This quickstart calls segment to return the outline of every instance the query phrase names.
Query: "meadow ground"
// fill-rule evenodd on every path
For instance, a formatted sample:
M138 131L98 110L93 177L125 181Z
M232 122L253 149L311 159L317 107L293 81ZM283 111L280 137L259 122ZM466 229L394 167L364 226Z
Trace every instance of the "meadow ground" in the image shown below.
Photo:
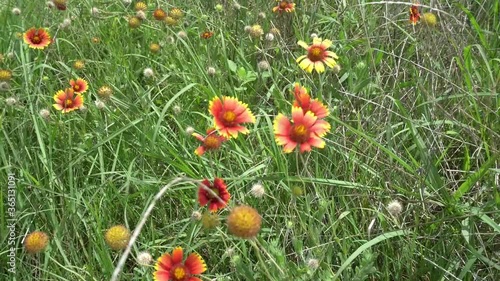
M500 1L459 0L403 1L334 0L256 1L152 1L0 0L0 183L2 187L0 213L0 280L358 280L498 280L500 276L500 189L500 58Z

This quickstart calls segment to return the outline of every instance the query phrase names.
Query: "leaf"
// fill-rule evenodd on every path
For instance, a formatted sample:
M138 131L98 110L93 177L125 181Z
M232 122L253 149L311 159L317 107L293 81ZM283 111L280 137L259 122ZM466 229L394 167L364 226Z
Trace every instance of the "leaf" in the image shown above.
M358 249L347 258L335 274L332 280L336 280L346 268L350 266L353 261L363 252L373 246L381 242L394 237L401 236L407 234L411 232L400 230L396 231L395 231L380 235L373 239L360 246Z
M236 63L231 60L228 59L227 62L228 60L228 65L229 69L233 72L236 72L237 68L237 67Z
M490 158L486 163L484 163L478 171L468 177L464 183L457 189L453 195L454 199L458 200L470 190L474 184L478 181L489 171L490 167L494 164L498 157L498 155L495 156Z

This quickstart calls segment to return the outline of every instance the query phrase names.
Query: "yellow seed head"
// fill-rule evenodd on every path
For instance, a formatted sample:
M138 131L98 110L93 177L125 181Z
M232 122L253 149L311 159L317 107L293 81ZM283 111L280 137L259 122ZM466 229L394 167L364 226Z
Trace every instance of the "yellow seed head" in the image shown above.
M85 66L85 62L82 60L78 60L74 62L73 67L78 70L80 70L84 68Z
M212 213L207 211L202 215L201 219L202 225L205 230L209 230L214 228L220 225L220 223L218 215L216 213Z
M234 235L238 237L249 239L255 237L261 229L261 217L259 213L254 208L245 205L241 205L234 208L229 215L227 219L227 224L229 232Z
M102 86L98 91L98 95L103 99L109 99L113 92L111 88L107 86Z
M12 78L12 74L10 70L2 69L0 69L0 81L8 81Z
M171 16L167 16L164 20L167 25L172 26L177 25L178 21L172 17Z
M436 15L430 12L426 12L428 13L424 13L421 18L421 22L426 25L431 27L435 27L437 24L437 19Z
M135 16L130 18L129 19L128 23L130 28L136 28L140 26L141 24L141 19Z
M258 24L251 26L251 28L249 30L250 35L255 38L260 38L263 34L264 33L262 27L259 25Z
M178 8L172 8L169 13L169 16L177 20L181 19L183 16L183 12Z
M149 48L152 53L156 53L160 51L161 48L159 44L155 43L151 43L149 47Z
M121 225L116 225L107 230L106 234L105 235L105 240L109 247L114 250L121 250L126 248L129 242L130 236L130 232L125 226Z
M24 246L27 252L33 254L39 253L45 249L49 242L49 237L46 233L39 231L35 231L29 234L28 234L24 241Z
M147 9L147 4L146 4L143 2L137 2L135 5L135 10L137 11L141 11L139 10L143 11Z

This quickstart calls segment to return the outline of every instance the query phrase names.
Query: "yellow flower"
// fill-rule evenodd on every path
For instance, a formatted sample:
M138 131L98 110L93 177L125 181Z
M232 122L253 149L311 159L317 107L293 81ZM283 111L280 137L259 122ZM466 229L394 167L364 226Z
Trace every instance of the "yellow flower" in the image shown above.
M257 211L253 208L245 205L241 205L234 208L229 215L227 219L228 231L232 234L238 237L249 239L255 237L261 229L261 217Z
M183 13L180 9L176 8L172 8L169 13L170 14L168 15L174 19L178 20L182 18L183 17Z
M206 211L201 217L201 221L202 225L205 230L209 230L214 228L220 225L220 223L218 215L216 213L212 213L208 211Z
M39 253L40 252L45 249L48 244L49 240L49 238L47 234L43 232L39 231L35 231L29 234L28 234L24 241L24 245L27 252L33 254Z
M137 2L135 5L135 10L138 11L142 11L147 9L147 4L146 4L143 2Z
M262 27L259 25L257 24L250 27L252 28L249 29L249 33L252 37L257 38L258 38L264 34Z
M150 51L153 53L157 53L160 49L161 48L159 44L155 43L151 43L149 47Z
M106 234L105 235L105 240L109 247L114 250L121 250L126 248L129 242L130 238L130 232L125 226L121 225L116 225L107 230Z
M85 66L85 62L82 60L78 60L74 62L73 67L78 70L80 70L84 68Z
M167 16L164 20L166 24L170 26L177 25L178 21L172 17L171 16Z
M11 79L12 78L12 74L10 70L2 69L0 69L0 81L7 81Z
M429 26L433 27L437 25L437 19L436 15L430 12L427 12L422 15L421 19L420 19L422 23L428 26Z
M141 24L141 20L137 17L136 16L129 18L129 19L128 23L130 28L136 28L140 26Z
M98 91L98 95L103 99L107 99L111 96L113 92L111 88L107 86L102 86Z
M325 64L332 69L337 63L336 60L338 57L335 53L327 50L332 44L332 41L326 39L324 40L317 37L313 39L313 43L310 47L303 41L298 41L298 45L302 47L307 50L307 55L300 56L296 61L298 62L300 67L310 73L315 69L319 74L325 71L324 63Z

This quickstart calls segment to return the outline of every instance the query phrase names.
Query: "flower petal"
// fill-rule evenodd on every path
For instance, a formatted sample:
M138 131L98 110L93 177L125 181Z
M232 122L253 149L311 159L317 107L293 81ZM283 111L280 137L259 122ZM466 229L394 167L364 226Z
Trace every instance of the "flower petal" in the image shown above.
M332 44L332 42L333 41L326 39L322 41L321 46L321 47L325 49L329 48Z
M297 42L298 45L307 50L309 47L304 41L301 40Z
M174 265L182 262L183 256L183 251L182 247L177 247L173 250L172 255L172 262Z
M318 73L321 73L325 71L325 69L324 64L320 61L318 61L314 63L314 67Z
M202 156L205 152L205 148L202 146L200 146L194 151L195 155L200 156ZM202 206L204 205L203 203Z
M199 254L195 253L191 253L186 260L184 264L187 267L191 274L200 274L206 271L207 267L204 260L203 259Z

